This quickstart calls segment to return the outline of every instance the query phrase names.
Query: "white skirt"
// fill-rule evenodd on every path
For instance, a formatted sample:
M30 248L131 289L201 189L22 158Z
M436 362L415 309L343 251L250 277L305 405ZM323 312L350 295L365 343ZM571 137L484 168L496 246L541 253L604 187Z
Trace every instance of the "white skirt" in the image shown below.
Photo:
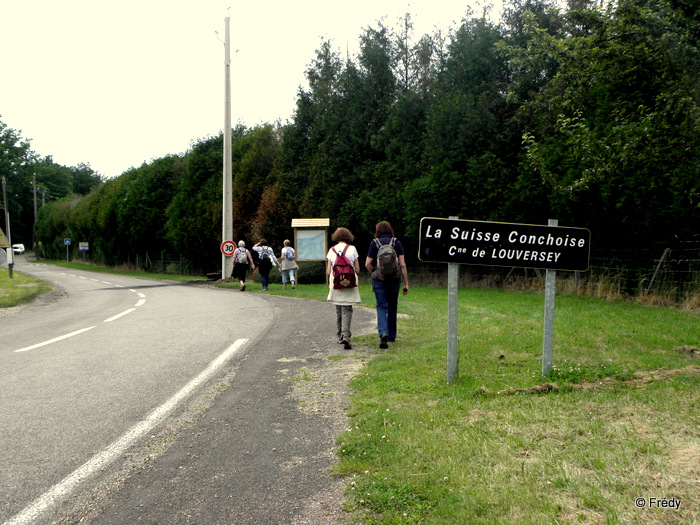
M359 291L359 287L355 287L346 289L334 289L332 281L329 284L329 293L326 301L332 302L338 306L348 306L360 303L361 299Z

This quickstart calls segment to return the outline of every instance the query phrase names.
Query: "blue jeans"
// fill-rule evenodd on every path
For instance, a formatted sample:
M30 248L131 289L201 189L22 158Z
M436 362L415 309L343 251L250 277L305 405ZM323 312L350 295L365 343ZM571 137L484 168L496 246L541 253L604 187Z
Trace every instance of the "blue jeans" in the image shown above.
M286 270L281 270L282 280L282 284L286 284L291 281L291 282L295 282L295 276L294 269L290 269Z
M377 322L379 336L386 334L391 343L395 340L397 333L397 315L398 297L401 284L400 280L388 282L372 279L372 289L375 295L376 300Z

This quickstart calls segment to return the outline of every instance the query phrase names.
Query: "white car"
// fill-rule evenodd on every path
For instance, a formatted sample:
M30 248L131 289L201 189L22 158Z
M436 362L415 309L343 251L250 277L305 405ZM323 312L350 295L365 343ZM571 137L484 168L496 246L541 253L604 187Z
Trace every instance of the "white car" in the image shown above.
M12 247L14 253L17 254L22 254L25 252L25 248L23 244L13 244Z

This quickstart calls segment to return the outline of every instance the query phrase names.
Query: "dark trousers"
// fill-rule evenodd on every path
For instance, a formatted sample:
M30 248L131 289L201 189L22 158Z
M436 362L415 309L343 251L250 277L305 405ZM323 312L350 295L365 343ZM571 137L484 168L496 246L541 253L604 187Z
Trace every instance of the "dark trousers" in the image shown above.
M376 301L377 320L378 332L380 336L384 334L388 336L389 341L394 341L397 334L397 315L398 299L401 283L399 280L389 282L376 279L372 279L372 288L375 295Z
M351 339L351 324L353 313L353 306L344 306L336 305L337 331L338 340L342 340L344 338Z

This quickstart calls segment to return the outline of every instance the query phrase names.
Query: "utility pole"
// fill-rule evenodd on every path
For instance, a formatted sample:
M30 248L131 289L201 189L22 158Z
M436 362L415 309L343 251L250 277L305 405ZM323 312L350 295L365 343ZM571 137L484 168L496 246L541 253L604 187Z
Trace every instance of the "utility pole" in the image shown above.
M37 205L37 201L36 180L36 174L33 174L33 193L34 215L34 223L36 223L37 219L38 212Z
M34 219L32 231L32 249L35 250L35 243L36 245L35 236L35 231L38 213L37 204L37 196L36 179L36 175L34 172L33 177L33 193L34 215Z
M230 18L228 15L225 19L225 91L224 132L223 161L223 206L222 229L222 246L225 241L233 241L232 236L232 151L231 143L232 139L231 132L231 94L230 61L230 33L229 26ZM226 279L231 275L233 266L233 257L224 255L222 251L222 273L221 278Z
M7 202L6 185L6 180L4 176L2 178L3 197L3 201L5 216L6 235L8 240L9 245L7 254L8 258L8 262L9 278L13 278L13 262L14 256L11 239L10 224L10 218L8 206Z

